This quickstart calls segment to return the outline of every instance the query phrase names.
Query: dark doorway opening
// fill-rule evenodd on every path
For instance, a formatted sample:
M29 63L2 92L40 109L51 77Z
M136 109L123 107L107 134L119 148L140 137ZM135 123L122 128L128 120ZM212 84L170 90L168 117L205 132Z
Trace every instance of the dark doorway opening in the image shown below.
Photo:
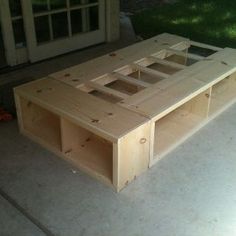
M7 66L6 58L5 55L5 51L3 39L2 35L1 22L0 23L0 68L3 68Z

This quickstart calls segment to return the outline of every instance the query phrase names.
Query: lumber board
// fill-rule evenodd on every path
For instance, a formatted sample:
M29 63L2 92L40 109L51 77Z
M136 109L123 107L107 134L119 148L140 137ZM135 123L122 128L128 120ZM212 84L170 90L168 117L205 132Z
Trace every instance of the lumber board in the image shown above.
M178 69L184 69L188 66L180 64L174 62L168 61L164 59L161 59L155 56L150 56L149 58L155 62L159 64L164 65Z
M89 61L66 69L49 75L51 77L62 81L74 87L78 87L82 83L104 75L104 74L111 73L115 70L124 66L128 64L132 63L141 58L146 57L167 47L168 46L172 48L183 50L190 46L190 40L179 36L172 36L169 34L165 33L155 37L116 51L103 56L98 58L93 59Z
M226 49L221 50L210 56L207 58L209 59L220 62L223 64L229 65L232 66L236 66L236 49L228 48L224 48Z
M211 61L202 61L197 63L190 67L185 70L177 72L176 74L171 77L170 84L164 81L154 85L152 88L144 90L128 99L120 102L121 105L140 113L148 116L146 117L152 118L159 119L170 111L174 109L178 106L200 93L231 74L235 72L235 67L223 64L219 62Z
M187 57L186 56L191 59L199 61L197 60L203 60L205 57L190 53L187 53L182 51L169 48L165 50L168 50L166 51L172 54L178 55L183 57Z
M114 106L108 102L104 101L58 81L50 78L47 78L15 88L15 93L19 96L21 96L53 112L69 119L83 127L109 140L115 141L130 131L139 126L147 121L145 118L128 110L118 106Z
M120 139L118 143L114 144L114 150L113 163L115 171L113 175L114 184L116 187L117 191L119 191L126 186L138 176L147 170L149 165L150 147L150 132L151 122L149 121L144 125L134 130Z
M113 76L119 80L121 80L125 82L130 83L134 85L144 87L146 88L151 86L151 84L137 79L135 79L129 76L125 75L115 72L114 72L110 75Z
M194 64L190 67L186 67L186 69L177 72L168 79L163 80L153 85L149 88L147 88L134 95L127 99L126 99L119 103L124 106L135 106L144 101L151 98L153 95L161 93L163 90L168 88L169 87L179 83L184 79L188 80L189 78L191 79L193 75L197 74L203 70L209 67L211 62L209 61L205 61L203 62L201 61Z
M218 52L216 51L220 51L224 49L222 48L211 45L198 42L194 41L191 40L190 43L193 47L194 46L207 49L212 50Z
M152 76L157 77L165 78L165 79L170 77L170 75L159 71L155 70L142 66L138 64L133 63L131 66L135 69L136 69L144 73L148 74Z

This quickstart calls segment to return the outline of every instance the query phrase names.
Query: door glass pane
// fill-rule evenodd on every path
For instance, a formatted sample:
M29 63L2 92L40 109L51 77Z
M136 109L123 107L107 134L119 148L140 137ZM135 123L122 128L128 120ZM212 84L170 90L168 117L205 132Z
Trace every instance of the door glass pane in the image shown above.
M26 45L25 33L24 28L22 12L21 5L21 0L9 0L9 5L11 16L12 25L14 37L15 43L16 48L25 47Z
M81 1L82 0L70 0L70 4L71 6L80 5L82 4Z
M31 0L33 8L34 14L35 23L35 27L37 42L40 43L51 41L61 38L69 37L71 34L74 35L83 32L87 32L97 30L99 29L99 11L98 0ZM69 8L72 7L81 5L95 3L95 6L79 8ZM35 14L43 11L47 11L40 16ZM70 28L69 25L69 21L70 23Z
M89 15L90 27L90 31L98 30L99 28L99 17L98 10L98 6L93 6L95 7L90 7L89 10Z
M60 13L54 14L50 17L52 17L52 21L53 35L54 39L55 39L68 36L68 25L67 12L62 12L64 13Z
M97 3L98 3L98 0L70 0L70 5L72 6L84 4Z
M55 9L66 8L66 0L50 0L50 9L54 10Z
M75 10L71 11L71 22L72 34L74 34L79 33L83 31L82 26L82 18L81 9L77 9L79 10Z
M16 47L24 47L26 44L25 34L24 30L23 19L19 19L17 20L13 20L12 25L13 23L13 29L15 41Z
M45 42L50 40L50 36L49 21L49 17L47 16L39 16L41 17L37 17L33 20L35 21L35 26L37 41L39 43Z
M4 45L2 37L1 25L1 21L0 23L0 68L4 67L5 66L6 66L5 51Z
M12 17L16 16L20 16L22 15L21 4L20 0L9 0L9 3L11 15Z
M31 0L32 2L32 6L34 14L35 13L44 12L42 11L47 11L48 9L48 5L47 0Z

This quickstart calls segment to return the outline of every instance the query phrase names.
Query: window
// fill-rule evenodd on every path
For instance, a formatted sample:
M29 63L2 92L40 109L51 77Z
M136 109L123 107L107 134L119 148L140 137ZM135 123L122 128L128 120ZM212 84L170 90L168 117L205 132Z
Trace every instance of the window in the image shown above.
M94 31L99 29L99 5L98 0L32 0L32 5L36 35L38 44L47 42L59 39L68 37L72 37L75 35L84 33Z

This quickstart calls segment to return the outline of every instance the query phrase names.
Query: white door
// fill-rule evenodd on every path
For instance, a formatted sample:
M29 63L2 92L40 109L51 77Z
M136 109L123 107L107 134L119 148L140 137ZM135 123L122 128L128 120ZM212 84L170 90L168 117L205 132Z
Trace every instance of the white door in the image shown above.
M74 50L86 47L91 45L100 43L105 41L105 0L21 0L26 37L29 61L33 62L48 58Z

